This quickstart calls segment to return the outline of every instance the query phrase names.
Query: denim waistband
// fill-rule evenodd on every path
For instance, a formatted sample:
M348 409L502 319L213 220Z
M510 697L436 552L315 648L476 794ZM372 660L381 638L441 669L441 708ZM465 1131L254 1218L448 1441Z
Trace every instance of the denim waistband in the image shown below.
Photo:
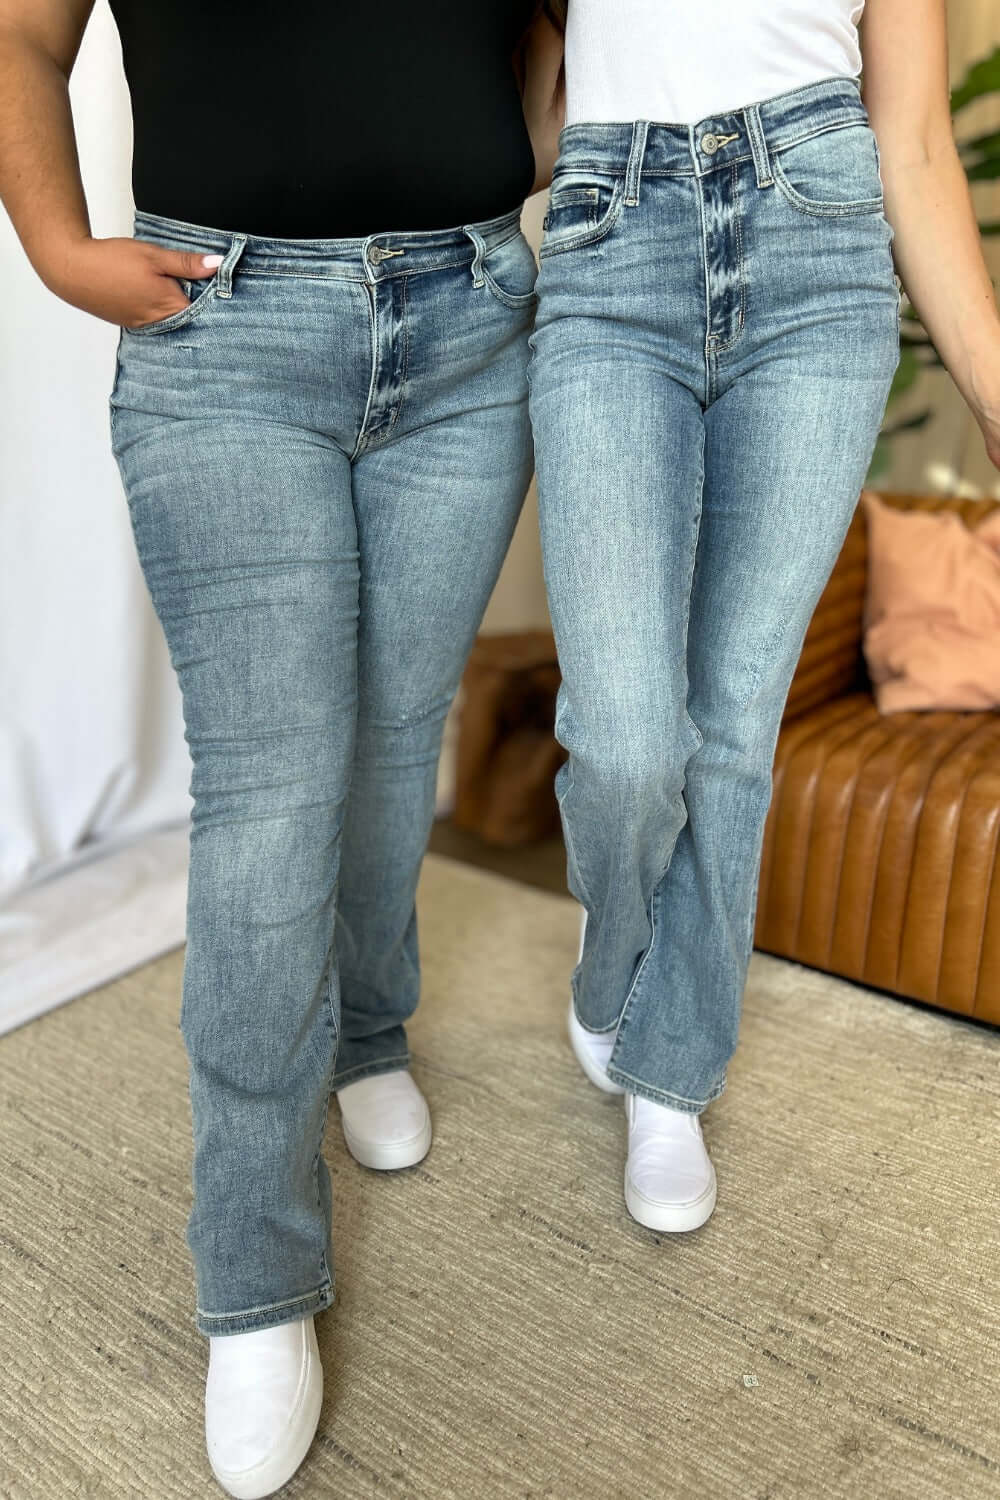
M139 210L135 211L134 236L173 248L225 254L223 272L230 273L238 260L242 274L265 273L378 281L405 274L417 274L455 266L471 265L474 275L484 257L520 232L520 209L488 221L438 231L384 232L353 239L282 239L198 225Z
M688 125L639 121L632 123L578 123L564 128L560 137L560 167L625 172L630 180L628 196L635 202L640 176L706 175L744 160L754 160L760 185L769 183L769 155L812 136L847 125L867 123L868 118L856 79L836 78L810 85Z

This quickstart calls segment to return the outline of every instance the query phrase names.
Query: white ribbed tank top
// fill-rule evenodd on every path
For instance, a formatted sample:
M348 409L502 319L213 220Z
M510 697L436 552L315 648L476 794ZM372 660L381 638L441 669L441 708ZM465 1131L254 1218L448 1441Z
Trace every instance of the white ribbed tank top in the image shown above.
M862 63L858 31L865 0L570 0L566 45L567 123L641 121L692 124L830 77L858 77Z

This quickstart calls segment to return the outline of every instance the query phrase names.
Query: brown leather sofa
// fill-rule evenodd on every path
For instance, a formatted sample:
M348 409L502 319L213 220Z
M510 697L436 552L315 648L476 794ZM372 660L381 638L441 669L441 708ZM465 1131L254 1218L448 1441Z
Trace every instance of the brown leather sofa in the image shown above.
M808 632L780 734L761 871L756 944L765 951L943 1008L1000 1025L1000 713L924 712L881 716L876 709L860 650L867 564L866 522L860 509ZM881 498L899 507L956 511L974 523L996 503L888 495Z
M928 712L881 716L875 707L861 649L867 563L866 521L860 507L836 567L813 618L790 693L776 757L773 799L765 834L755 944L765 951L931 1004L1000 1025L1000 714ZM524 844L545 837L559 827L551 779L563 757L552 730L558 670L551 634L535 632L521 636L480 637L469 664L459 744L456 822L494 844ZM956 511L975 523L996 503L886 495L881 498L904 508Z

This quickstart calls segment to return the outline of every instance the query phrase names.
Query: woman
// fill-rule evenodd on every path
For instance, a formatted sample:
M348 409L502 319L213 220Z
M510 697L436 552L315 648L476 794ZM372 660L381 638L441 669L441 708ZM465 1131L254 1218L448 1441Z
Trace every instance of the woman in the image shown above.
M182 687L194 800L182 1030L191 1065L195 1193L188 1233L198 1281L197 1325L211 1340L205 1412L209 1460L231 1495L265 1496L289 1479L306 1453L318 1420L323 1386L312 1316L331 1302L330 1179L321 1151L329 1092L338 1091L348 1149L368 1167L414 1164L431 1145L428 1107L410 1075L404 1026L419 993L414 891L432 813L441 728L521 506L531 467L525 372L536 266L518 227L522 199L547 177L532 157L512 55L529 101L551 98L562 42L544 21L523 41L532 0L491 0L453 13L386 0L377 7L178 6L169 0L113 0L134 107L135 239L93 239L76 159L67 83L93 0L0 0L0 191L28 255L47 286L73 304L122 326L111 406L112 431L139 554Z
M570 757L558 781L573 891L585 909L585 931L568 1026L581 1067L599 1088L625 1096L628 1130L625 1204L639 1222L658 1231L693 1231L713 1213L717 1191L698 1116L722 1090L735 1044L753 930L758 870L776 736L805 629L840 549L870 462L898 356L898 294L891 248L908 293L1000 463L1000 322L950 124L944 0L722 0L685 8L652 0L570 0L566 44L567 113L541 253L540 298L529 373L547 586L564 677L556 730Z

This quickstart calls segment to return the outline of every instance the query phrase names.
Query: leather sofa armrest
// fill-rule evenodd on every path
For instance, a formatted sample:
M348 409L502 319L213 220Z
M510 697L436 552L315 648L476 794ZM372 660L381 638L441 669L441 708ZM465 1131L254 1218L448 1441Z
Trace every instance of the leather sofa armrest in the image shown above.
M867 524L860 504L833 572L821 597L806 634L800 659L789 693L784 716L786 721L797 718L822 704L859 689L867 680L862 651L863 627L867 572Z

